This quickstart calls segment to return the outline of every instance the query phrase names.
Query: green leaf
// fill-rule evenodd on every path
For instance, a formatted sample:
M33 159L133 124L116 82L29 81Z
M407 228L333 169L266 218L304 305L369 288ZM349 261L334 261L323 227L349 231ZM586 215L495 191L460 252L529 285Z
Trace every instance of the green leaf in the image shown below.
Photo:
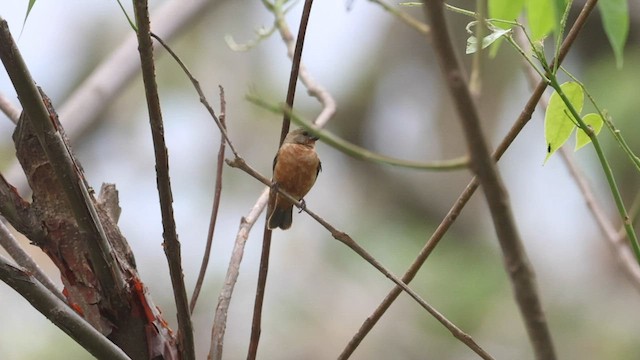
M531 33L532 40L535 41L542 39L558 27L558 17L556 13L556 4L555 0L527 0L527 17Z
M551 95L545 116L544 124L545 130L545 138L547 146L547 155L545 159L545 163L555 151L557 151L568 139L576 126L567 106L556 91ZM582 110L584 99L584 94L582 89L578 83L574 82L567 82L561 85L562 91L579 114Z
M488 0L488 8L489 18L500 19L504 20L515 21L518 17L522 11L524 6L525 0ZM500 23L495 24L505 29L510 27L508 24Z
M604 122L602 118L599 114L594 113L590 113L583 117L583 121L586 125L591 127L593 130L595 135L598 135L602 127ZM591 142L591 140L584 130L578 129L576 133L576 142L575 151L586 145Z
M29 0L27 11L25 16L20 34L22 34L22 30L23 31L26 24L27 19L32 9L35 4L36 0Z
M510 29L505 29L495 28L492 33L486 36L482 40L482 49L484 49L511 31ZM478 51L478 42L476 36L470 36L467 40L466 54L470 54L474 53Z
M623 53L625 42L626 44L629 28L629 17L627 0L600 0L598 4L604 27L605 32L613 49L616 60L617 67L621 68L623 64Z

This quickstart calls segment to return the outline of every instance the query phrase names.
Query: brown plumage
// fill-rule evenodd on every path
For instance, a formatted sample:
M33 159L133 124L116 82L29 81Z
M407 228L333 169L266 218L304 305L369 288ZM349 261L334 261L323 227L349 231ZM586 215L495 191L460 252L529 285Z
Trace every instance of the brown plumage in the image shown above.
M321 163L315 150L315 143L318 138L303 129L297 129L292 131L287 135L274 160L273 171L273 180L278 188L286 192L298 200L302 199L309 191L315 182L318 174L321 170ZM284 230L291 228L293 204L282 195L277 193L273 208L268 219L268 229L280 228Z

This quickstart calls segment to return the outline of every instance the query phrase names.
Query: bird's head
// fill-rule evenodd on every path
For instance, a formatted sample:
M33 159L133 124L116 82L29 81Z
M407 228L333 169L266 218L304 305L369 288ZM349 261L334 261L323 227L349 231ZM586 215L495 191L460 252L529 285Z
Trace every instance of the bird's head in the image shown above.
M292 131L285 137L284 143L290 143L303 145L313 147L318 139L317 137L305 129L300 128Z

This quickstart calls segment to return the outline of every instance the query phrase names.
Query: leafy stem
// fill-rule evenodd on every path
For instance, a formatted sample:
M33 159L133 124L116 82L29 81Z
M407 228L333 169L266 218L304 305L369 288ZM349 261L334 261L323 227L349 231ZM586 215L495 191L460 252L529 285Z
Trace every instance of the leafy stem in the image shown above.
M604 172L615 202L618 211L621 217L626 232L637 260L640 265L640 246L629 216L624 204L609 163L605 156L599 141L592 128L586 124L562 89L554 73L547 71L547 76L549 80L549 84L556 92L560 97L577 123L580 131L584 131L590 139L593 145ZM547 64L543 62L543 68L550 70Z

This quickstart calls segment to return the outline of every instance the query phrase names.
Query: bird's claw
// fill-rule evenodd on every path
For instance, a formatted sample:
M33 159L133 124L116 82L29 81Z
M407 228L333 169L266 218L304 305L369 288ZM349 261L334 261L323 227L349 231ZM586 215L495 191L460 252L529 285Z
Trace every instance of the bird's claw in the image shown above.
M298 213L302 213L306 208L306 203L304 199L301 199L300 202L299 210Z

